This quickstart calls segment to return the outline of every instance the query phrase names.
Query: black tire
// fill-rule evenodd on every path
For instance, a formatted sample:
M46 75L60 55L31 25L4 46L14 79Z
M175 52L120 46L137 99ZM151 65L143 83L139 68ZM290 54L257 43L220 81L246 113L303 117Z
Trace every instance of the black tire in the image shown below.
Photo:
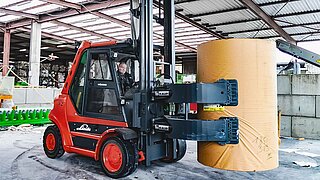
M47 127L44 133L43 140L43 146L46 156L53 159L61 157L64 153L65 152L63 148L61 135L58 127L54 125ZM50 142L50 144L46 143L48 142L48 138L54 138L54 148Z
M161 161L168 163L173 163L178 161L182 159L186 153L187 145L186 146L186 141L181 139L168 139L169 143L169 148L171 151L175 151L174 150L172 147L173 141L176 141L177 145L177 148L175 150L177 154L177 158L174 159L172 155L175 152L170 152L168 157L161 159Z
M138 163L138 151L136 147L136 143L132 140L130 141L126 141L118 137L109 137L104 143L100 151L100 162L103 169L107 176L114 178L119 178L127 176L131 174L137 169ZM121 163L119 163L109 162L107 153L110 152L107 150L114 150L111 148L116 148L116 152L120 153L121 159ZM108 155L111 156L113 155ZM111 166L114 165L116 166Z

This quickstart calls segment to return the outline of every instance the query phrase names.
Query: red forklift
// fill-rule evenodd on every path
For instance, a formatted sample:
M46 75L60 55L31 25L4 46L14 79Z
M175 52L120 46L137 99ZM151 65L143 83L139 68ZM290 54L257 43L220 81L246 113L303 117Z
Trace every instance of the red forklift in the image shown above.
M54 107L48 116L54 125L47 127L43 139L43 145L45 153L49 158L60 158L65 152L75 153L94 158L96 161L100 161L103 169L107 176L114 178L119 178L129 175L135 171L139 163L150 166L152 161L159 160L170 163L181 160L186 152L186 140L203 141L213 141L222 145L229 144L237 144L239 141L237 117L222 117L217 120L208 120L190 119L186 110L184 115L176 113L175 105L192 103L227 106L236 106L238 102L238 85L236 80L226 80L222 79L216 82L208 83L174 84L175 51L174 28L174 1L163 1L164 18L157 17L157 21L164 26L164 46L153 46L153 0L130 1L131 2L132 30L133 38L122 42L111 41L98 43L92 43L84 41L78 49L72 66L60 95L54 101ZM128 69L136 81L125 93L121 93L121 87L117 74L117 65L120 61L128 64ZM154 70L159 58L164 58L165 74L159 74L167 80L161 83L155 76Z

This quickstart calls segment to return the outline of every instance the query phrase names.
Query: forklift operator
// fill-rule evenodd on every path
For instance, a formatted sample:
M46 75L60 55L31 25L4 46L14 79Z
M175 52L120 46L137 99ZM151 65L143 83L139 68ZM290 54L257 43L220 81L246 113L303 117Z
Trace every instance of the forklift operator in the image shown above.
M133 83L133 79L131 75L132 74L130 74L126 72L127 68L127 66L125 62L120 62L119 66L118 67L117 75L119 82L119 84L122 97L123 96L127 90L131 88L134 82Z

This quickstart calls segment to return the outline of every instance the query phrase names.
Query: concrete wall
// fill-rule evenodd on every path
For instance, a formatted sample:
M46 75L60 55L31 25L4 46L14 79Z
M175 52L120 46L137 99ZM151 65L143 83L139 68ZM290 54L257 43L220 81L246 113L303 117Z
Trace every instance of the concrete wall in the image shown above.
M320 75L316 74L302 74L300 75L284 75L278 76L277 80L278 94L278 109L282 111L281 124L281 135L284 136L300 137L316 139L320 139Z
M19 107L53 107L53 101L56 96L60 93L61 89L53 88L14 88L13 93L13 99L14 105L16 105Z

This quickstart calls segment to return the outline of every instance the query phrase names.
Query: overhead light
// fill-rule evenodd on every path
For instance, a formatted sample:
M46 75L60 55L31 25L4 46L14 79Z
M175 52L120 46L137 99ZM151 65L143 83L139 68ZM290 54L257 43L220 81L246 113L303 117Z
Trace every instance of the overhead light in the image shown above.
M1 52L1 54L4 54L4 52Z
M82 21L81 23L85 23L94 22L98 20L100 18L94 18L90 19L87 19Z
M41 47L41 49L49 49L51 47Z
M21 49L18 51L23 52L27 51L27 49Z

